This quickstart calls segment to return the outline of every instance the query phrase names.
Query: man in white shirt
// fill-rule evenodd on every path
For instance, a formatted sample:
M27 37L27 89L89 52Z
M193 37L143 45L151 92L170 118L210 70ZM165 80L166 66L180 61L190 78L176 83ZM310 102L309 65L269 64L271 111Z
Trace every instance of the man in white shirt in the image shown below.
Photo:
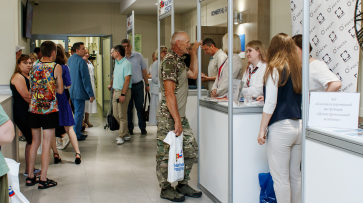
M202 82L208 82L208 89L211 90L215 80L218 74L218 68L224 63L227 58L227 56L222 50L217 48L214 41L210 38L206 38L203 42L202 48L207 55L211 56L210 61L208 67L208 75L206 75L202 73Z

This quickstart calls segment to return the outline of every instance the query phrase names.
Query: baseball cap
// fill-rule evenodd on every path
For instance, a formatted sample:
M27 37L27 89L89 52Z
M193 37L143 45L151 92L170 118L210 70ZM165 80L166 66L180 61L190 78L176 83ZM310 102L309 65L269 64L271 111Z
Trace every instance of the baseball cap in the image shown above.
M25 47L22 47L18 45L16 47L16 52L20 51L21 50L25 49Z

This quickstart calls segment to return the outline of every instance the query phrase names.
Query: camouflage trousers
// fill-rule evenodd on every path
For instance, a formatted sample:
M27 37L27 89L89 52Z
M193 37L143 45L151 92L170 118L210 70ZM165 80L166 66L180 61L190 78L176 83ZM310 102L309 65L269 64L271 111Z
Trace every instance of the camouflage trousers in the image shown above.
M156 161L157 163L156 168L156 172L160 187L163 189L169 187L171 184L167 181L168 173L168 168L169 150L170 146L163 141L169 132L175 130L174 125L174 119L164 117L159 115L158 119L157 134L157 150ZM178 182L181 184L187 184L190 179L190 174L194 161L197 156L198 150L198 145L193 135L192 130L189 125L187 118L182 118L183 138L184 164L185 164L184 173L184 180Z

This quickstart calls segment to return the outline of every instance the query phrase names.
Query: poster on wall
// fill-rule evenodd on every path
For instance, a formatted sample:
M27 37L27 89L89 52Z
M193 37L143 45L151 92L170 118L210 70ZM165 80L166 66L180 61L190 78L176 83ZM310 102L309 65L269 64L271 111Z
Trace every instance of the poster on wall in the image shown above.
M134 45L134 49L133 51L141 53L142 51L142 34L135 34L134 37L135 41ZM128 35L128 39L132 42L130 43L133 44L132 39L132 33L129 33Z
M241 34L243 35L239 35L240 40L241 44L241 51L238 55L241 57L239 58L245 58L245 34Z
M133 13L135 12L131 12L131 13L127 15L127 31L128 35L130 33L132 33L134 20L134 17Z
M359 58L359 45L356 38L354 19L355 7L357 0L332 1L322 0L310 0L310 43L313 48L310 54L314 58L325 62L331 71L335 73L337 77L341 80L342 84L340 91L345 92L357 92L357 82ZM302 34L303 30L303 1L299 0L291 0L292 31L293 35ZM357 15L361 13L360 8Z
M170 15L171 15L172 6L173 2L173 0L159 0L159 18L162 19L169 16Z

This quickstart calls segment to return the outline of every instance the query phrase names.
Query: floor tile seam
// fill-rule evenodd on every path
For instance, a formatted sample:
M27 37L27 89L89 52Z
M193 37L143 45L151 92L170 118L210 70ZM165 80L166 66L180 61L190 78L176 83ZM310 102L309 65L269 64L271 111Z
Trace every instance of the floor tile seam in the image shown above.
M132 171L138 182L141 186L143 189L145 193L148 197L151 203L152 201L152 200L148 193L146 191L144 187L141 183L134 171L129 162L125 157L123 153L121 152L119 148L118 149L120 152L122 156L126 162L128 166L129 166Z

